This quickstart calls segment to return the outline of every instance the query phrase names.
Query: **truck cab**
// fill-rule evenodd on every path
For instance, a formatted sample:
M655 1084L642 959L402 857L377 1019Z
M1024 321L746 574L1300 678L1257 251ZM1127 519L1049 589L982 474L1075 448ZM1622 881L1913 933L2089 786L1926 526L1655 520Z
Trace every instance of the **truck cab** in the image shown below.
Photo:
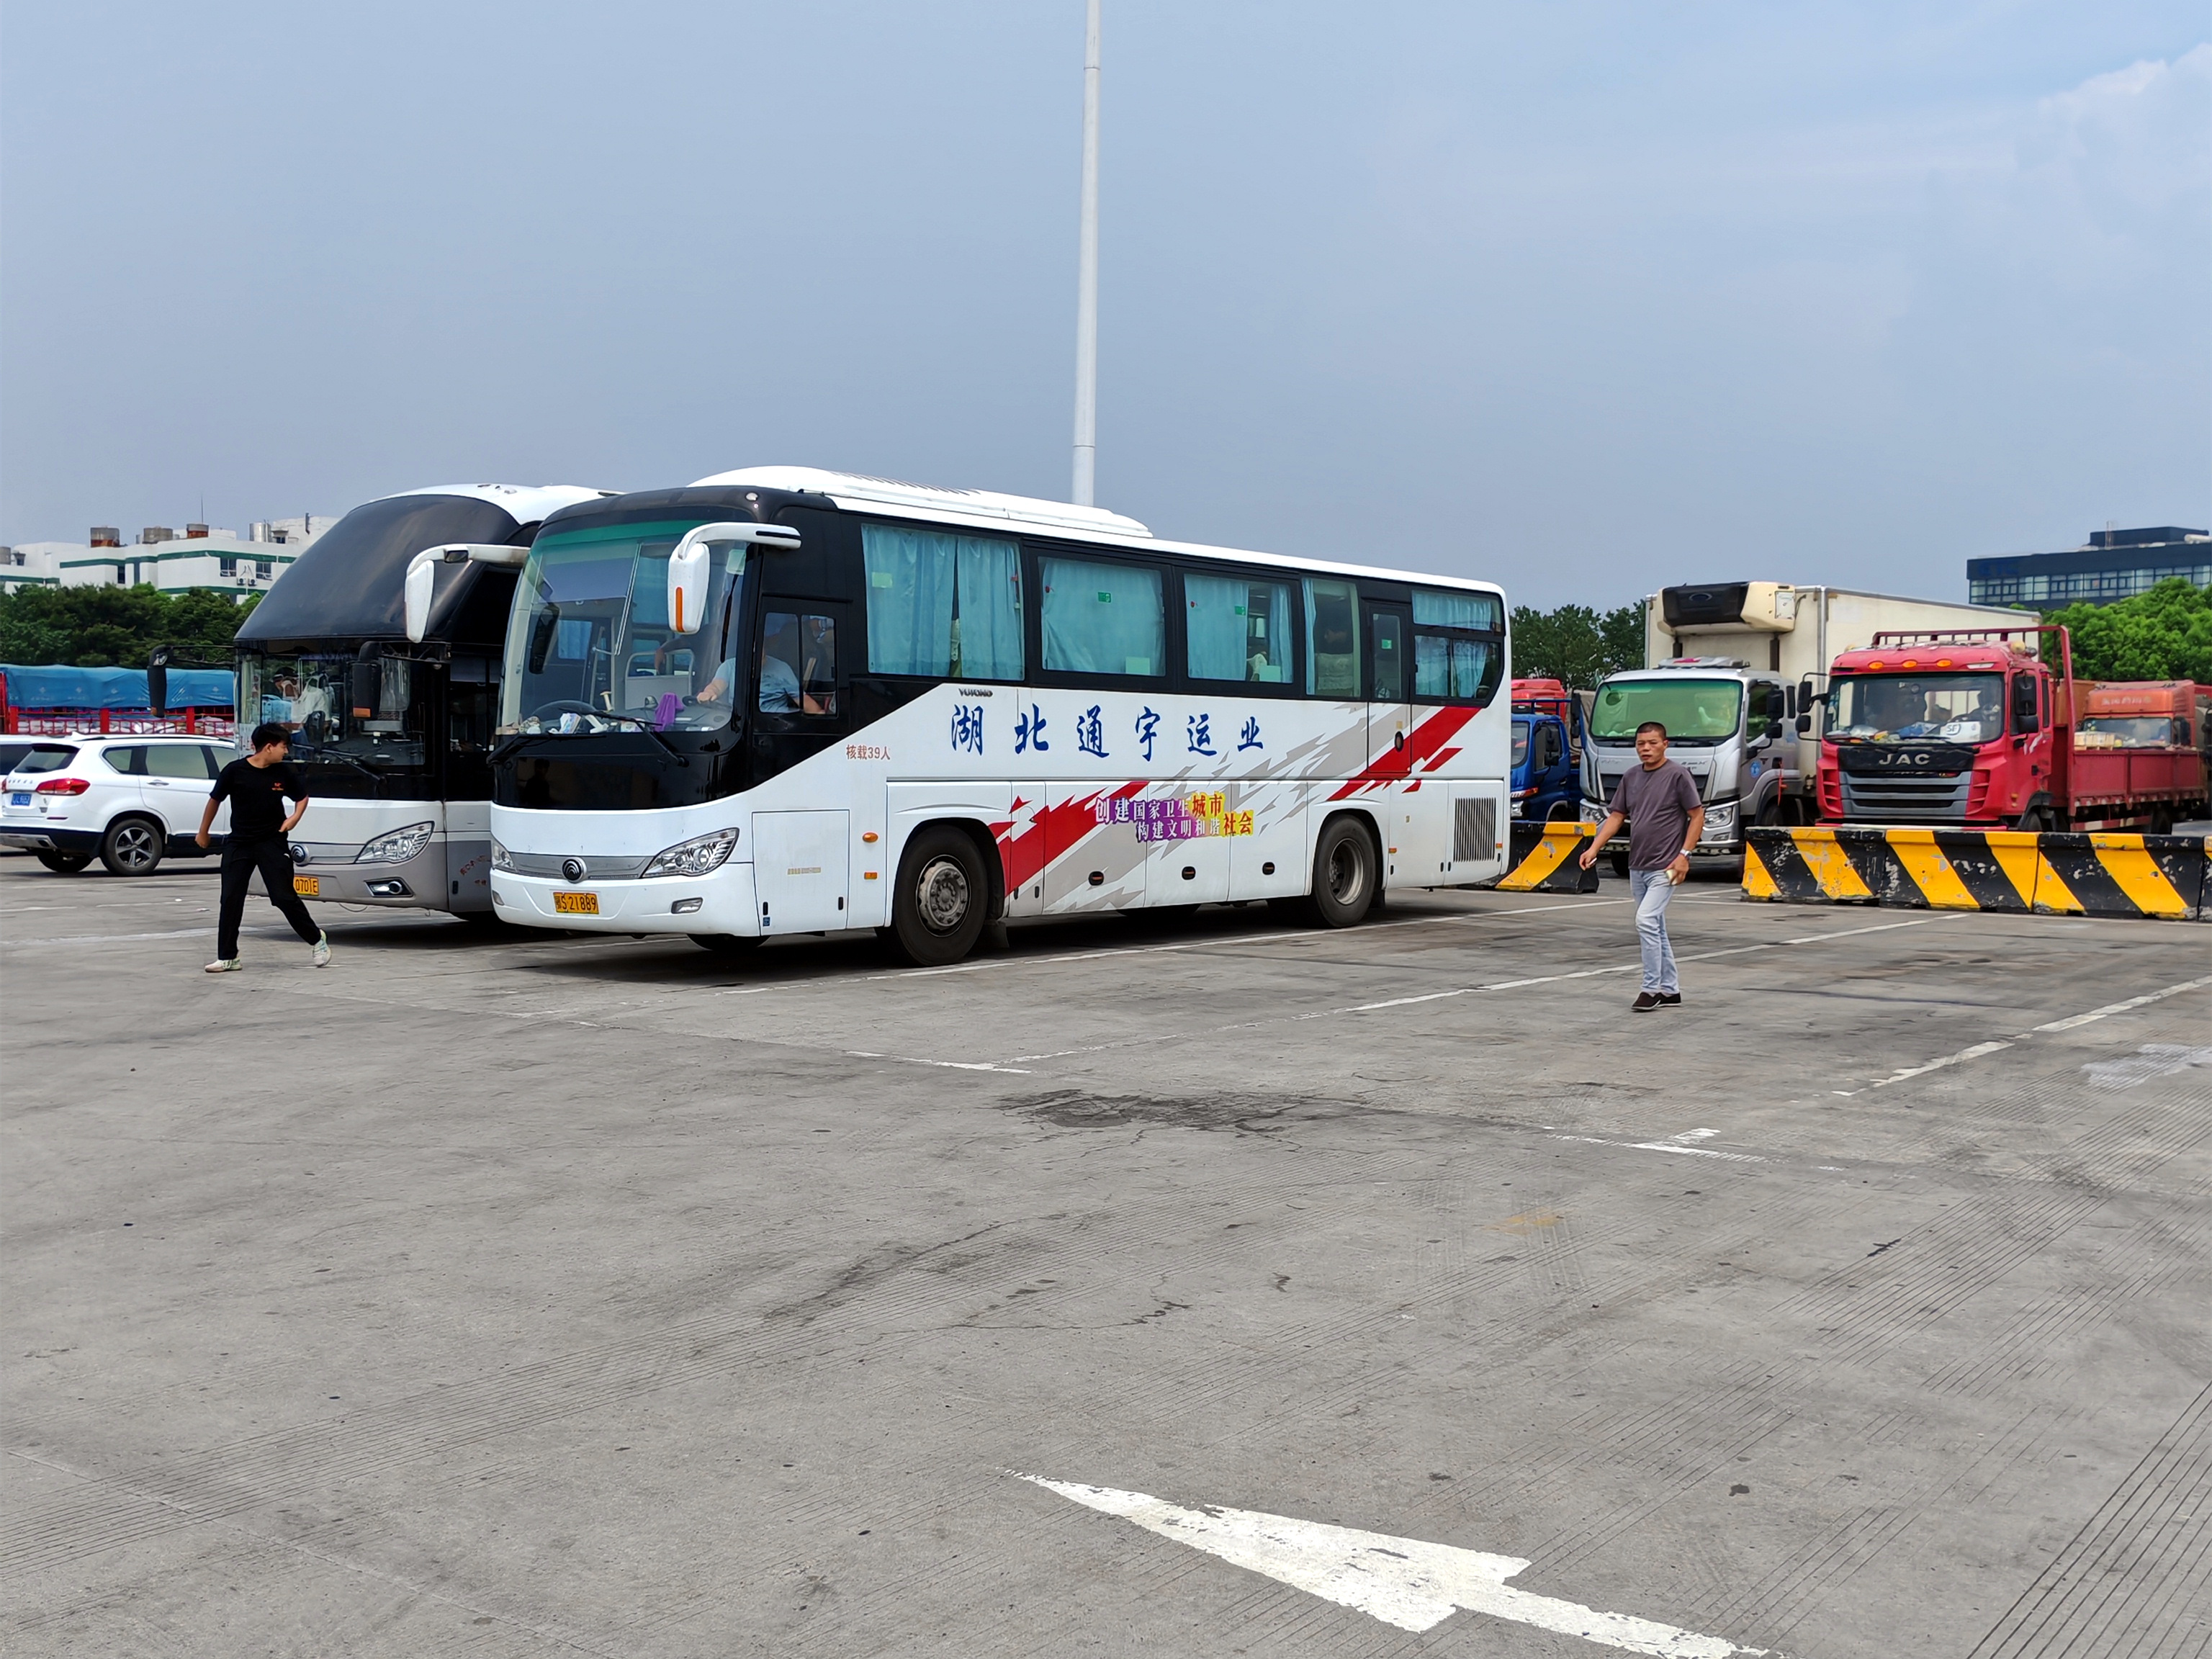
M1534 822L1574 822L1581 814L1584 721L1581 702L1557 679L1516 679L1512 684L1511 811L1516 819Z
M1823 823L2052 828L2063 752L2054 740L2052 678L2030 649L2009 641L1881 644L1840 654L1831 667L1817 787Z
M1777 677L1735 657L1686 656L1668 659L1656 667L1609 675L1599 686L1592 709L1583 768L1583 790L1599 807L1610 801L1622 775L1639 763L1633 745L1638 726L1656 720L1668 730L1670 759L1680 763L1692 778L1706 811L1705 830L1696 851L1698 855L1741 857L1746 826L1801 822L1796 743L1785 736L1785 720L1793 699ZM1615 862L1625 866L1625 849Z

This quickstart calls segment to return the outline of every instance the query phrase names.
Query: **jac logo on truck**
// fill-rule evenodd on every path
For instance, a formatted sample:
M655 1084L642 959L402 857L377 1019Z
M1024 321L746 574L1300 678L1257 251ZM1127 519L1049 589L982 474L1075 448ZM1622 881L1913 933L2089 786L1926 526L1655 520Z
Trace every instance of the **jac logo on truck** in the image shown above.
M1891 752L1881 754L1878 763L1884 768L1926 768L1931 763L1933 757L1929 753Z

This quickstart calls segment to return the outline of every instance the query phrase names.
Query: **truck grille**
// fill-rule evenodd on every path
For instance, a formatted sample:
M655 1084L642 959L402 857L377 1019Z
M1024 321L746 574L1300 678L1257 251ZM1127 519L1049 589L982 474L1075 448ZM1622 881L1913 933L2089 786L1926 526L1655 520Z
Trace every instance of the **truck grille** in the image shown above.
M1972 774L1971 770L1951 775L1896 776L1842 772L1841 776L1844 811L1847 818L1901 822L1962 821L1966 818Z

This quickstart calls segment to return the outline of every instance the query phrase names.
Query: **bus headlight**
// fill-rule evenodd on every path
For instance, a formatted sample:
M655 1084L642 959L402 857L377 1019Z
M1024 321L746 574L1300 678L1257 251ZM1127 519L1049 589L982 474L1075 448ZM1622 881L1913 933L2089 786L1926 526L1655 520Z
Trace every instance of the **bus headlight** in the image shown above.
M435 829L434 821L423 821L388 833L369 842L356 855L356 863L401 862L411 859L422 850Z
M490 842L490 853L492 866L495 870L510 872L515 872L517 867L509 852L503 845L495 839Z
M737 842L739 832L732 826L672 846L653 855L641 873L641 878L660 876L700 876L713 872L727 860Z

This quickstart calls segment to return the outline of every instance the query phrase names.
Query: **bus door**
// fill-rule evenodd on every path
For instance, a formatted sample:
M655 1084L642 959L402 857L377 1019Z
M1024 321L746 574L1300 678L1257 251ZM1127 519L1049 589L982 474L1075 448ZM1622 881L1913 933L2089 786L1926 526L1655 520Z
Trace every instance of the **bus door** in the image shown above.
M768 594L761 601L750 709L755 779L763 783L841 740L849 730L849 663L843 660L840 641L850 642L849 607L839 602ZM751 815L755 875L763 933L836 930L853 925L849 911L849 815L847 810L763 810Z
M1368 645L1369 749L1370 766L1383 763L1394 754L1402 754L1416 710L1411 702L1413 676L1410 599L1375 594L1363 583L1363 608ZM1432 855L1430 843L1441 841L1442 791L1433 782L1425 788L1418 779L1410 779L1375 797L1374 804L1382 834L1385 885L1408 886L1425 870L1437 865L1441 854Z

